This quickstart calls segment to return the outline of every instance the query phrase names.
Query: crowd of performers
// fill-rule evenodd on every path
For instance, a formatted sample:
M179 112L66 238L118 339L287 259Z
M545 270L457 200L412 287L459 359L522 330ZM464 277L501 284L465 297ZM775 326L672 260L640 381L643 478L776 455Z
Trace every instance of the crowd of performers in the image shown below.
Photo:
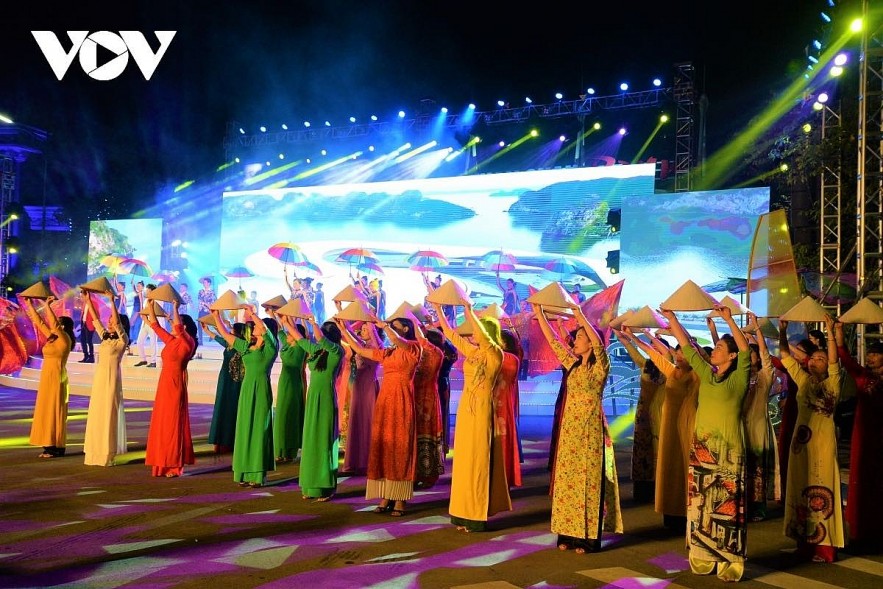
M467 295L459 301L467 330L456 327L447 309L430 302L426 322L409 317L363 321L298 319L269 310L263 319L247 304L235 318L212 310L213 321L202 321L202 330L224 348L209 439L217 452L232 452L233 482L248 488L266 485L268 473L289 462L299 462L299 485L304 500L332 501L341 474L363 475L374 513L402 517L415 491L434 486L443 472L449 448L449 371L458 358L462 360L463 386L455 418L449 512L452 524L464 532L484 531L492 515L512 509L510 489L521 485L522 452L518 424L519 337L491 316L477 316ZM714 309L729 332L719 336L713 319L708 320L713 346L701 347L672 310L661 309L676 345L649 330L617 329L615 335L641 369L640 394L636 404L631 472L634 501L653 502L665 528L686 535L691 571L737 582L743 576L749 524L767 518L772 505L784 506L784 534L796 541L798 553L815 562L831 562L846 543L865 550L879 550L883 517L874 504L883 492L883 422L883 344L871 343L863 367L848 354L842 324L829 317L816 340L788 341L786 321L779 321L778 357L772 356L755 316L741 329L727 306ZM611 437L601 401L611 368L604 337L575 300L570 306L574 329L566 331L559 312L534 304L531 310L563 373L550 447L551 528L559 549L585 553L600 550L603 533L623 533L619 486ZM169 331L159 323L154 304L142 309L145 323L165 345L147 442L146 464L154 477L178 477L194 460L187 405L187 367L198 346L197 322L171 304ZM104 326L90 293L83 291L83 306L101 340L86 425L85 465L112 466L116 455L127 451L120 364L128 343L128 326L112 291L104 294L112 314ZM52 311L50 298L39 312L28 298L23 308L45 341L30 443L43 448L40 458L56 458L65 453L68 386L66 363L73 344L73 321ZM837 451L838 436L851 435L848 494L844 511ZM856 398L852 433L839 431L833 417L846 396ZM783 418L777 433L771 422L767 401L782 388ZM279 357L282 368L274 387L270 371Z

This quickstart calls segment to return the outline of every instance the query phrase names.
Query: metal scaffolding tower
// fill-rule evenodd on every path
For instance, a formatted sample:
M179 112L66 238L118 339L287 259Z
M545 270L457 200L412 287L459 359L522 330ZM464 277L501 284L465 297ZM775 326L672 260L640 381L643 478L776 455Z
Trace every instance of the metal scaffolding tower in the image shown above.
M842 191L841 174L841 157L839 150L834 157L823 160L820 178L821 189L820 196L820 259L819 266L820 276L836 274L841 271L842 245L841 204ZM821 115L821 140L824 144L825 139L839 131L842 124L839 100L834 108L825 103ZM840 302L827 306L835 317L841 315Z
M856 262L859 292L878 301L883 299L883 22L878 11L874 14L870 9L870 0L863 0L862 7L863 23L859 85L857 203L857 257ZM858 357L864 359L865 337L880 339L881 333L865 333L864 325L858 325Z
M676 72L673 87L673 95L676 106L676 139L675 162L675 192L691 191L694 163L695 108L696 102L694 80L694 66L690 63L676 64Z

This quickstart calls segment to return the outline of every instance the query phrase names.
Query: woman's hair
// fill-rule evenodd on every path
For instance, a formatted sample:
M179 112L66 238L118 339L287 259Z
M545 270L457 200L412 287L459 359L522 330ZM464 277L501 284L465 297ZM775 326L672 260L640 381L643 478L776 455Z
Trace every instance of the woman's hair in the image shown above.
M246 324L241 322L237 322L232 324L232 335L238 338L243 339L245 334Z
M307 333L306 329L304 325L300 323L296 324L295 323L295 328L302 337L307 337Z
M262 319L262 320L266 327L272 334L274 338L278 336L278 323L274 318L267 317Z
M662 373L659 369L651 359L647 359L644 364L643 368L643 372L647 374L651 380L656 381L659 379Z
M191 359L199 345L198 334L198 329L194 320L189 314L181 314L180 319L186 332L190 335L194 342L194 347Z
M501 334L502 346L503 350L512 354L522 360L524 355L524 351L518 338L510 329L502 329Z
M72 318L68 316L62 316L58 318L58 323L61 328L66 332L70 339L71 345L71 349L73 349L75 344L74 325Z
M502 347L501 332L501 327L498 319L491 317L479 317L479 322L483 327L489 339L498 346Z
M427 330L426 335L426 339L436 347L443 351L444 349L444 337L442 333L438 330L433 328Z
M739 349L734 337L730 334L725 334L721 336L720 341L722 341L726 344L728 353L737 353L738 355ZM728 367L726 371L719 375L719 380L724 380L736 369L737 363L734 359Z
M122 331L126 334L128 334L130 330L130 321L128 315L119 315L119 324Z
M584 331L583 327L578 327L568 332L568 345L572 347L575 342L577 336L580 331ZM593 366L596 361L596 358L594 353L594 349L592 349L589 354L588 361L589 366ZM572 369L578 367L582 362L582 357L580 356L575 364L570 368Z
M398 317L390 321L390 323L397 321L401 323L406 326L407 330L406 334L400 334L403 338L407 340L412 341L416 340L414 325L411 319Z
M335 344L340 345L342 334L337 324L333 321L327 321L322 324L320 328L324 337ZM309 356L308 361L315 360L314 367L315 371L324 372L327 368L328 351L321 348ZM297 327L301 327L299 324Z
M819 348L824 350L826 345L826 337L824 333L820 330L816 329L811 329L813 330L808 331L808 337L815 338L819 342L817 345Z

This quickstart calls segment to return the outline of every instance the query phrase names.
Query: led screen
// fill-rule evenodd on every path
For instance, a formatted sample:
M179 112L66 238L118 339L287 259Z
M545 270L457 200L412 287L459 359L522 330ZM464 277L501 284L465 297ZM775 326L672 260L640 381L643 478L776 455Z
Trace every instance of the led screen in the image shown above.
M90 226L89 249L87 265L88 280L105 273L112 274L115 270L128 283L128 274L146 282L150 282L150 275L160 270L159 266L162 249L163 219L124 219L91 221ZM129 258L137 261L119 267L111 263L109 255L116 258Z
M655 308L687 280L692 280L718 299L730 293L737 300L744 293L753 236L760 215L769 212L769 188L743 189L647 195L631 195L623 201L620 262L623 276L627 277L620 302L620 310L648 305Z
M330 298L362 274L382 280L390 312L402 302L421 303L426 293L423 279L441 275L443 280L454 278L468 291L476 308L501 301L502 285L510 278L515 281L521 299L526 298L530 287L540 288L558 279L570 290L576 283L588 295L620 280L607 266L608 252L619 249L619 234L611 225L611 214L620 211L624 199L648 197L653 193L654 164L564 169L364 184L335 185L224 193L220 245L220 274L242 265L255 276L228 279L216 289L256 291L260 302L288 292L282 275L313 278L326 292L327 316L335 312ZM287 264L269 253L271 246L289 241L296 252ZM417 265L412 257L420 251L432 251ZM364 257L347 254L348 250L363 250Z

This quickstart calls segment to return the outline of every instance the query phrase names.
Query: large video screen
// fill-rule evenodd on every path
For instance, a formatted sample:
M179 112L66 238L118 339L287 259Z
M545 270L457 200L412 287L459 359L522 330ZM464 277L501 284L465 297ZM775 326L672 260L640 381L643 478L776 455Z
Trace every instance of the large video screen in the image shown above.
M89 249L87 264L88 280L104 274L117 273L120 279L129 282L129 277L147 282L151 280L151 275L160 271L163 231L163 218L151 218L147 219L122 219L91 221L90 226ZM129 262L120 267L116 262L128 257Z
M363 184L333 185L224 193L220 245L220 274L243 265L250 276L231 278L216 288L220 293L225 289L255 291L260 302L287 292L283 270L292 278L313 278L313 287L322 282L327 302L327 316L335 312L330 298L362 274L381 281L387 296L387 311L392 311L402 302L421 303L426 293L424 278L455 279L466 289L477 309L500 300L507 279L514 279L520 300L528 297L529 287L541 288L557 279L570 291L576 283L587 296L620 280L607 266L608 252L619 249L620 235L610 223L626 200L653 195L654 164L562 169ZM285 248L295 251L283 262Z
M687 280L691 280L719 299L728 294L738 300L744 293L754 232L760 215L769 212L769 188L755 188L648 195L631 195L623 202L620 262L623 275L627 277L620 301L620 310L648 305L655 308Z

